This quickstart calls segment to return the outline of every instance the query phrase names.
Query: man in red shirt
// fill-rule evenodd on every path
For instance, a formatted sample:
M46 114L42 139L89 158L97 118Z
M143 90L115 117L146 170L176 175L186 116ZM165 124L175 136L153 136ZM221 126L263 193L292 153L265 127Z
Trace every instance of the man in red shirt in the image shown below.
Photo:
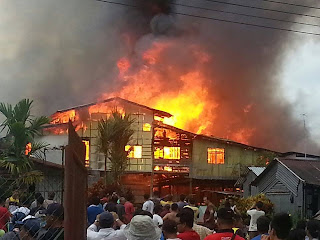
M131 200L127 200L124 204L125 210L125 216L124 221L125 219L125 224L131 223L130 222L133 217L133 214L135 210L133 204L129 201Z
M184 208L176 216L178 220L177 229L179 233L177 237L178 239L185 240L200 240L200 236L191 228L193 228L194 218L194 213L192 209L188 208Z
M6 207L4 207L4 200L1 199L0 204L0 229L4 230L4 231L8 230L6 228L6 224L7 224L10 218L10 213Z
M208 236L203 240L243 240L245 239L241 237L236 234L232 228L234 227L234 213L232 209L226 208L220 208L217 214L218 219L217 221L218 229L217 233Z

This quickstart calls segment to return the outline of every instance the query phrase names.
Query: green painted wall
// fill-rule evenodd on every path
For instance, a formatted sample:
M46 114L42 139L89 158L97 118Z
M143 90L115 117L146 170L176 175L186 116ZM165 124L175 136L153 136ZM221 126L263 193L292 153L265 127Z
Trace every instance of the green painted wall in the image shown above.
M263 150L257 149L245 149L244 147L226 143L217 142L213 140L199 139L195 139L193 143L192 164L190 171L190 175L194 178L201 179L232 179L237 180L244 166L261 166L261 156L265 156L273 152L267 152ZM207 148L221 148L225 149L225 164L211 164L207 163Z

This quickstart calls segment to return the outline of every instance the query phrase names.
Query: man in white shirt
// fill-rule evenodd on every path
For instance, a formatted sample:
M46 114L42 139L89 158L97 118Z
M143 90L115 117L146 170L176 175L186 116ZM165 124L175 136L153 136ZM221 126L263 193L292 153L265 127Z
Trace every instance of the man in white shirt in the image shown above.
M260 201L253 205L251 209L247 211L247 214L250 215L251 219L250 220L249 231L249 235L250 239L251 239L258 235L257 226L257 220L260 216L264 216L265 214L265 212L261 210L263 206L263 203Z
M123 229L127 226L120 220L119 219L117 214L108 212L104 212L97 216L97 220L91 225L89 227L87 230L87 240L126 240L127 238L125 237ZM116 230L112 227L114 227L117 226L121 228L118 230ZM100 228L100 230L97 229Z
M152 215L154 210L154 205L153 201L150 200L150 196L149 194L145 194L144 197L145 202L144 203L142 209L142 210L150 212Z

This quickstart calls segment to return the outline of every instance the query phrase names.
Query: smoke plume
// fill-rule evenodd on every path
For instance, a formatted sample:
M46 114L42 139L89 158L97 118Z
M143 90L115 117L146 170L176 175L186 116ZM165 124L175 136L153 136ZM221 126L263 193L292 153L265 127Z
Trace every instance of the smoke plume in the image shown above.
M166 1L126 1L138 8L128 8L95 1L75 0L53 2L48 0L13 3L9 0L4 0L0 12L0 48L4 54L0 55L1 88L0 93L1 101L14 102L23 97L33 98L40 107L39 112L49 114L59 109L94 101L107 93L119 92L131 82L119 81L116 63L122 56L129 56L132 60L156 41L172 43L162 52L160 61L152 66L157 74L163 76L159 92L169 91L182 93L186 87L176 76L185 74L196 65L206 81L200 81L206 91L206 111L199 116L213 119L206 124L205 134L237 140L246 137L249 144L281 151L303 151L305 132L302 121L293 115L293 106L283 99L279 76L283 63L282 58L288 48L304 37L292 33L182 16L176 12L277 27L301 30L309 30L296 25L260 19L250 18L171 5ZM243 8L201 0L197 1L181 1L175 2L196 6L276 18L291 21L301 20L306 22L310 19L290 15ZM236 3L303 13L308 13L308 9L279 5L269 2L249 1L227 1ZM209 57L203 62L194 62L199 56L195 58L186 46L199 46ZM319 153L318 148L308 135L308 152ZM142 98L140 103L148 105L155 96L150 94L149 99ZM131 71L141 67L141 63L137 60ZM175 65L175 72L170 72L169 65ZM195 123L190 122L186 128L191 129Z

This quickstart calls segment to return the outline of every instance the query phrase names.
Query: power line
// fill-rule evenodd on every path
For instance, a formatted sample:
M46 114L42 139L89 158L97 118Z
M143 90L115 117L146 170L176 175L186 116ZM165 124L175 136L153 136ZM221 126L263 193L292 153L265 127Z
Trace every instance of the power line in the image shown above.
M246 5L235 3L224 2L216 0L203 0L205 1L217 3L227 5L237 6L247 8L262 10L266 11L270 11L275 12L288 14L302 16L314 18L316 18L320 19L320 16L312 15L308 14L296 13L285 11L279 10L268 8L257 7L255 6Z
M315 33L303 31L274 27L262 25L251 23L242 22L234 21L223 19L215 18L211 17L207 17L199 15L190 14L179 12L171 12L179 15L191 17L204 19L216 21L231 23L249 26L258 27L268 29L278 30L291 32L296 33L311 35L320 36L320 33ZM115 2L107 0L95 0L97 1L112 4L130 7L137 8L139 7L135 5L133 5L123 3Z
M310 6L297 4L291 3L287 3L279 1L271 0L259 0L261 1L275 3L280 4L293 6L307 8L312 9L316 9L320 10L320 7ZM258 0L253 0L256 1Z
M303 25L311 26L316 27L320 27L320 25L308 23L301 22L295 21L284 20L275 18L265 17L254 15L240 13L228 11L223 10L219 10L210 8L196 6L192 5L188 5L177 3L170 3L173 5L185 7L198 9L210 11L219 12L224 13L231 14L248 17L263 19L276 21L290 23L298 24Z

